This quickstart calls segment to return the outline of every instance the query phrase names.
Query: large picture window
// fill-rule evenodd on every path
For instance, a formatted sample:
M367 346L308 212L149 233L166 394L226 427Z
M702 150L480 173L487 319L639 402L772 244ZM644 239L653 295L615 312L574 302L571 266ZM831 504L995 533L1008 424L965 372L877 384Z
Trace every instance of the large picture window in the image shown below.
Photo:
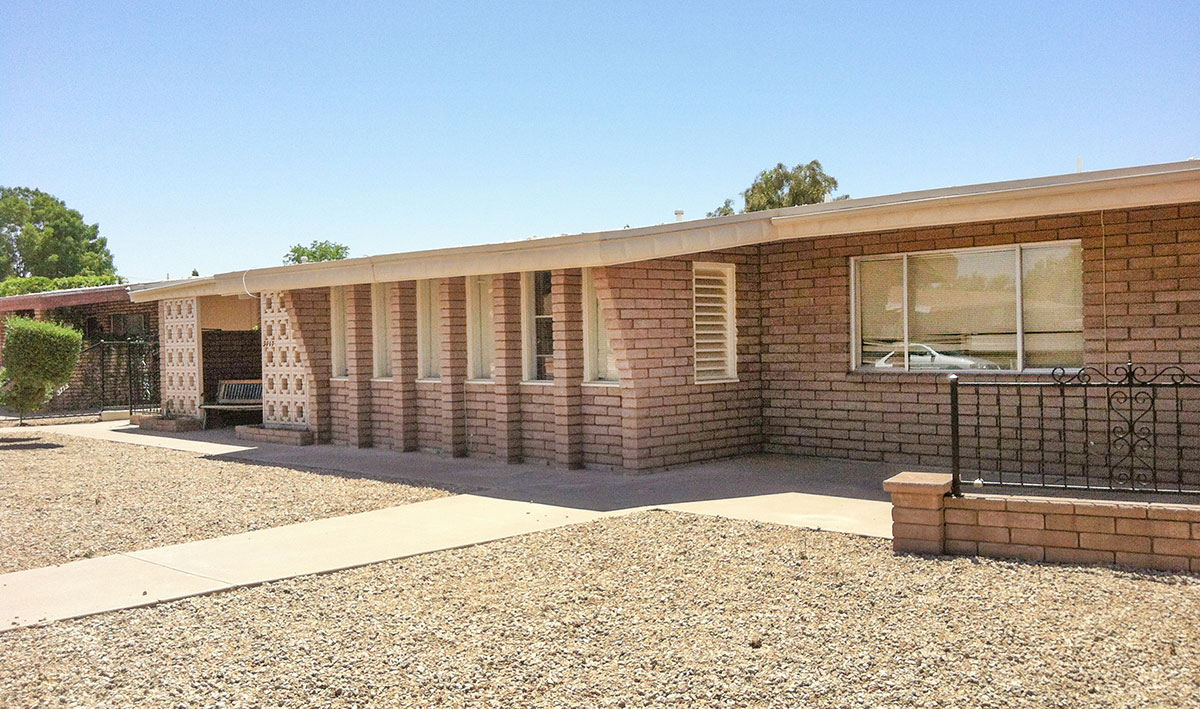
M917 371L942 370L1019 370L1083 366L1082 307L1082 257L1079 242L1057 243L907 254L857 259L853 262L855 347L854 367L870 370Z

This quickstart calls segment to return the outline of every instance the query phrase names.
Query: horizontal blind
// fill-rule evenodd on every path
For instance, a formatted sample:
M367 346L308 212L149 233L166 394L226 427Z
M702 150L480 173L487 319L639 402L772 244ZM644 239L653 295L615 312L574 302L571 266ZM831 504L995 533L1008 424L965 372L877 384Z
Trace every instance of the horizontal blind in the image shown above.
M736 378L736 350L734 266L730 264L695 263L693 276L694 304L695 377L697 382L732 379Z

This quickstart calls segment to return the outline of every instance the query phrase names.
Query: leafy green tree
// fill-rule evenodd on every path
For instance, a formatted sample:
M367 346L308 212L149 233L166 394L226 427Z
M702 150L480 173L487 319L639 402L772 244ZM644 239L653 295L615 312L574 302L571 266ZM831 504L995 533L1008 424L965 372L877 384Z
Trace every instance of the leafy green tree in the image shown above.
M39 410L46 404L57 389L68 382L78 362L82 335L78 330L63 325L20 317L11 317L4 324L4 339L2 355L5 366L0 371L0 404L19 413L22 421L25 415Z
M751 186L741 193L744 202L743 213L809 204L817 204L828 200L837 189L838 183L835 178L825 173L819 161L814 160L806 164L799 164L789 169L783 162L759 173ZM732 200L726 199L722 206L708 213L707 217L727 216L734 213ZM836 200L849 199L849 195L841 195Z
M12 277L0 280L0 297L7 296L43 292L53 290L58 290L109 285L124 283L124 279L115 275L105 275L101 276L72 276L60 278L48 278L40 276Z
M0 278L15 276L41 276L52 278L82 275L92 276L113 275L113 259L105 238L99 236L99 224L87 225L78 211L68 208L64 202L39 190L22 187L0 187Z
M315 240L309 245L295 244L284 257L284 264L296 264L312 262L340 260L349 257L349 247L341 244L326 240L320 241Z

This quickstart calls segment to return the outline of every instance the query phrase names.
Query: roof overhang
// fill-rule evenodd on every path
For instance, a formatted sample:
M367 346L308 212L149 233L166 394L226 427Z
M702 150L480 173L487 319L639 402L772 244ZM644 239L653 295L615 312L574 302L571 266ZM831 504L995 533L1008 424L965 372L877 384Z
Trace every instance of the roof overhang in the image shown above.
M43 310L62 307L117 302L130 302L129 290L126 284L114 284L114 285L41 292L0 297L0 312L8 312L22 310Z
M135 302L177 297L248 294L268 290L280 290L536 270L612 265L738 247L780 240L1124 208L1195 201L1200 201L1200 160L905 193L638 228L445 249L382 255L338 261L238 271L130 293Z

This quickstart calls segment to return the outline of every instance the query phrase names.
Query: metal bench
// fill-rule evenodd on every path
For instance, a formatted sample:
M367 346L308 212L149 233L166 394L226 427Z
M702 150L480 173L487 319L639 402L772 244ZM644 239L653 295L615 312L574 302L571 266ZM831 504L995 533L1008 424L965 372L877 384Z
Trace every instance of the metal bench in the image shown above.
M262 380L219 380L216 403L201 405L201 421L203 429L208 427L208 417L210 412L262 412Z

